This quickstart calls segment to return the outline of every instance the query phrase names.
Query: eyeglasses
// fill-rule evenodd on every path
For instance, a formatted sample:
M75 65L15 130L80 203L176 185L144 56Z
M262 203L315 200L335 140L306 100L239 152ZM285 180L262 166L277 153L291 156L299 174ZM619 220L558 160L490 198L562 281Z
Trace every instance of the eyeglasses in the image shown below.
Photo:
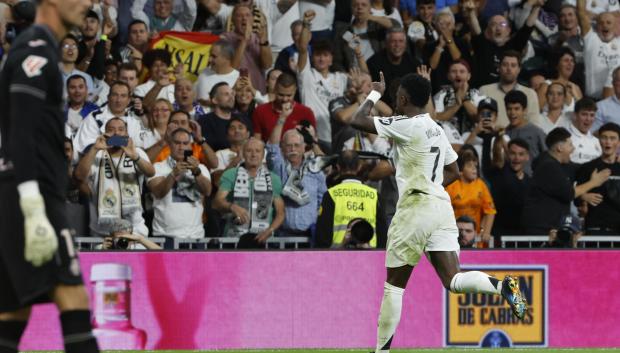
M75 49L73 50L77 49L77 45L73 44L65 44L61 47L64 49Z

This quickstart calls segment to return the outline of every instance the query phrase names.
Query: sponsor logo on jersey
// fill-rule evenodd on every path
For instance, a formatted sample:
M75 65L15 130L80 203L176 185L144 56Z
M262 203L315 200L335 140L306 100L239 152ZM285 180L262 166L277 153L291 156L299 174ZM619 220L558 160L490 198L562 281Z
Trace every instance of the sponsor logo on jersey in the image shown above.
M519 277L519 285L528 303L528 312L523 320L519 320L515 317L506 301L499 295L465 293L456 294L445 291L444 329L444 346L504 347L515 346L547 346L548 310L548 288L547 281L548 269L546 265L516 265L504 266L472 265L466 267L466 270L480 270L501 280L508 274Z
M24 60L22 64L22 68L27 77L32 78L41 75L42 73L41 69L48 63L48 59L40 56L34 55L30 55Z

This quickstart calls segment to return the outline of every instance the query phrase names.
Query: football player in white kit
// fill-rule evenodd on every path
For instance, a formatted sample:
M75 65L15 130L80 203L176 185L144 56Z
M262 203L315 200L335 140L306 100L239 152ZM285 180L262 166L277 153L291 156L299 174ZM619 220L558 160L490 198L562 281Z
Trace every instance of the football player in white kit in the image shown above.
M388 352L401 315L403 293L414 266L418 264L422 254L426 254L446 289L456 293L470 292L502 295L506 298L516 316L521 320L527 312L525 300L519 289L518 278L507 276L501 281L479 271L460 272L458 231L450 199L444 187L458 178L457 155L451 146L442 128L437 125L425 109L431 93L431 86L427 70L423 69L417 74L409 74L402 78L396 94L396 117L370 117L371 108L385 90L384 74L380 73L381 82L372 82L373 89L353 117L351 124L356 129L391 139L395 148L394 157L399 198L395 215L389 228L386 255L387 278L379 317L376 352Z

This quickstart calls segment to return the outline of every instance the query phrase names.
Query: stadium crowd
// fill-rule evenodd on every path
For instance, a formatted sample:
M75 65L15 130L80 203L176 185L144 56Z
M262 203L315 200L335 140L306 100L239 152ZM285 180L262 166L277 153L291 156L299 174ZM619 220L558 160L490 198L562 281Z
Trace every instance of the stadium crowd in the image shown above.
M165 237L164 248L171 248L175 239L202 239L206 237L237 237L241 248L261 248L269 237L307 237L312 246L322 248L369 248L385 246L387 230L398 200L390 140L357 131L348 125L382 71L386 81L386 93L373 109L378 117L396 116L394 97L401 77L410 72L424 73L432 80L433 96L427 107L459 155L460 179L447 187L458 221L461 247L487 247L504 235L550 235L550 244L573 243L582 235L620 235L620 6L615 0L95 0L81 27L62 40L59 49L64 82L67 173L71 180L66 200L79 236L107 237L102 248L114 248L119 236L132 244L131 248L158 248L147 237ZM151 44L167 31L200 32L219 36L210 47L208 65L192 79L189 66L164 48L154 49ZM0 0L0 56L5 57L15 37L34 21L34 5L27 0Z

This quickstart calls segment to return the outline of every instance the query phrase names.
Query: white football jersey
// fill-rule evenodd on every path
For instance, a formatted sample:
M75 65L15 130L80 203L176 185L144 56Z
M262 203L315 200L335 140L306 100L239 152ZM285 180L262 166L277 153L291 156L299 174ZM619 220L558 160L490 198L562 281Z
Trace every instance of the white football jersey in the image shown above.
M417 190L450 202L450 198L443 186L443 167L457 161L457 154L452 148L443 130L436 122L432 120L429 114L425 113L413 117L405 116L383 117L374 117L374 123L379 136L394 139L394 160L396 167L396 179L400 195L411 190Z

